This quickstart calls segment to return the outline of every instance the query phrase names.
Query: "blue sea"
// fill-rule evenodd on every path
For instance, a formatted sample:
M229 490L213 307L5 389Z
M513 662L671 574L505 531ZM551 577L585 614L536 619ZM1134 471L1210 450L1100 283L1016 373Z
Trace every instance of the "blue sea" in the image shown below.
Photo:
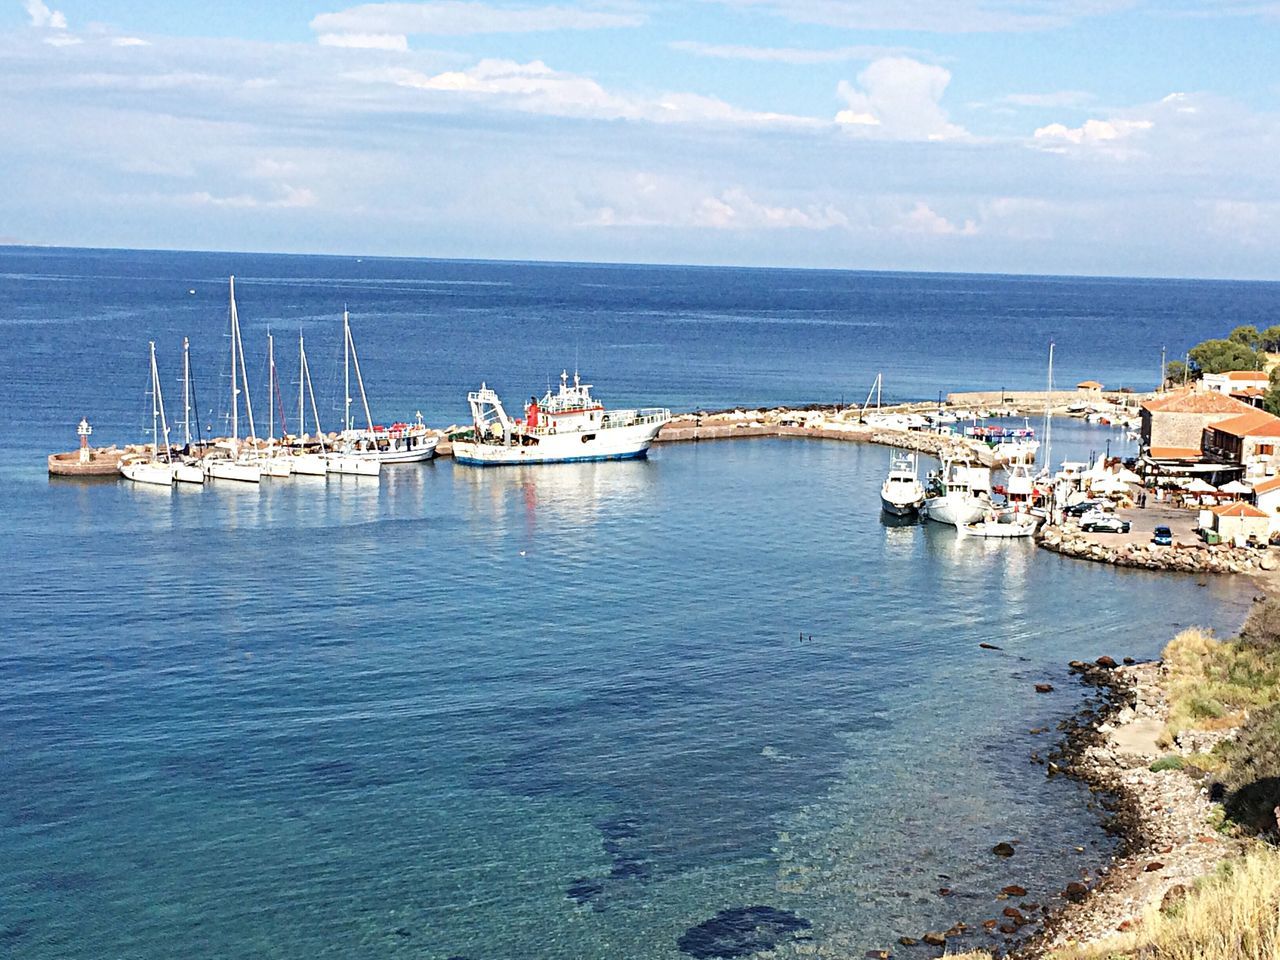
M882 370L889 400L968 388L1040 389L1048 341L1056 341L1059 378L1151 387L1163 344L1172 356L1236 323L1267 324L1280 306L1280 286L1242 283L509 263L0 248L0 483L0 891L0 955L28 958L613 958L852 956L930 931L999 915L999 887L1017 882L1039 903L1105 862L1113 843L1087 790L1037 765L1085 694L1064 666L1072 658L1151 656L1183 624L1235 625L1250 587L1223 578L1177 579L1068 561L1026 544L958 540L947 527L885 523L876 499L889 451L860 444L781 439L658 446L647 461L482 471L439 462L388 469L379 480L326 479L186 489L48 479L44 455L75 446L75 423L88 415L99 443L139 441L150 424L146 341L156 340L171 421L178 417L180 340L191 337L202 428L225 429L227 276L234 273L257 408L265 418L265 333L276 334L284 417L296 410L296 334L305 333L323 419L339 422L341 309L348 306L376 421L423 415L438 427L466 419L465 392L485 381L517 403L576 367L610 405L663 404L678 409L861 399ZM1055 458L1132 450L1121 433L1072 421L1054 426ZM991 855L998 841L1016 842L1011 860Z

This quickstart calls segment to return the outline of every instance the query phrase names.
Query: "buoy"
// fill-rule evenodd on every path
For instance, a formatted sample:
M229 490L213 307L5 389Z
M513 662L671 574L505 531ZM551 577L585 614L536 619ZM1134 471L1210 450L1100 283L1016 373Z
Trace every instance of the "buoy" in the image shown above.
M188 290L188 294L193 296L196 292L194 288L192 288Z

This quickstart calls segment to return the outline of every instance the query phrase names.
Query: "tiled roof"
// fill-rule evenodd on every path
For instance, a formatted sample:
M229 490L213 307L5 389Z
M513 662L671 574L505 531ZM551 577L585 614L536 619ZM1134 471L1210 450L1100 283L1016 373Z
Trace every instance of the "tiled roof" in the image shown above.
M1148 450L1148 454L1151 459L1162 460L1190 460L1199 459L1203 456L1201 449L1192 447L1163 447L1153 446Z
M1265 381L1269 380L1268 374L1262 371L1229 371L1224 374L1229 380L1238 381Z
M1182 390L1152 399L1143 404L1143 409L1152 412L1209 414L1216 413L1239 414L1249 412L1252 408L1247 404L1215 391L1202 391Z
M1258 508L1243 502L1235 502L1230 504L1226 504L1211 508L1213 513L1221 517L1267 518L1268 514Z
M1076 385L1078 389L1102 390L1103 384L1097 381L1091 380L1085 380Z
M1280 488L1280 475L1254 484L1253 488L1254 494L1264 494Z
M1280 437L1280 419L1262 410L1256 410L1212 424L1209 429L1222 432L1235 437Z

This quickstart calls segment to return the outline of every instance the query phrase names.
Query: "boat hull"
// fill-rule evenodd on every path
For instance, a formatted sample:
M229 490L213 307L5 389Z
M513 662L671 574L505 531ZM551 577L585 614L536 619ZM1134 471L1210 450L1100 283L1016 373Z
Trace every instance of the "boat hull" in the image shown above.
M949 495L929 498L923 503L922 511L927 518L934 521L955 526L977 522L982 519L989 505L987 501L969 496Z
M291 458L290 465L294 474L308 476L324 476L329 472L325 456L318 454L300 454Z
M156 461L131 461L122 463L119 468L121 474L131 481L158 486L172 486L174 479L174 473L172 465Z
M894 502L887 498L882 493L881 500L881 506L883 511L888 514L895 516L910 516L916 513L921 506L921 502L900 503Z
M647 423L635 426L618 427L592 432L583 431L541 436L537 444L504 446L499 444L458 441L453 442L453 456L456 462L472 466L489 466L570 463L639 459L645 457L662 424Z
M440 438L433 435L412 435L408 437L377 437L377 445L370 445L366 433L361 435L362 439L354 447L344 447L344 454L389 465L426 462L434 457ZM384 443L388 444L384 450L380 445Z
M328 473L347 476L379 476L381 468L381 461L346 455L330 455L326 460Z
M238 482L257 483L261 482L261 470L256 465L234 461L208 461L205 467L207 477L212 479Z
M282 457L265 458L258 463L263 477L286 478L292 474L293 468L289 458Z
M204 484L206 479L203 467L197 463L182 463L173 466L173 479L177 482L195 484Z

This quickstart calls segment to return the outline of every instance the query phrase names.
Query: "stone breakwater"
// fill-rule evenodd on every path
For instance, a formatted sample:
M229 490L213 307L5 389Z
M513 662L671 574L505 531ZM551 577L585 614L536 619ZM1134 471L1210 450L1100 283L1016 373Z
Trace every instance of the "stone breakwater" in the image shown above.
M1167 749L1159 743L1170 710L1164 691L1166 668L1158 662L1118 666L1109 658L1100 658L1099 665L1072 663L1084 682L1097 688L1100 696L1082 711L1061 754L1064 772L1085 782L1109 812L1108 830L1123 839L1115 858L1095 882L1070 885L1064 906L1050 918L1044 930L1016 952L1023 958L1047 957L1068 944L1095 942L1138 926L1148 906L1168 907L1184 896L1198 878L1210 873L1218 862L1241 852L1244 843L1218 832L1212 825L1221 815L1220 806L1212 802L1205 774L1189 765L1181 769L1150 770L1155 760L1172 753L1187 758L1204 749L1203 734L1182 735ZM1234 730L1214 734L1215 739L1234 736Z
M1070 527L1052 525L1043 527L1039 535L1040 546L1065 556L1124 567L1194 573L1253 573L1276 570L1280 563L1270 552L1237 547L1228 544L1159 546L1154 544L1126 542L1112 545L1099 542Z

